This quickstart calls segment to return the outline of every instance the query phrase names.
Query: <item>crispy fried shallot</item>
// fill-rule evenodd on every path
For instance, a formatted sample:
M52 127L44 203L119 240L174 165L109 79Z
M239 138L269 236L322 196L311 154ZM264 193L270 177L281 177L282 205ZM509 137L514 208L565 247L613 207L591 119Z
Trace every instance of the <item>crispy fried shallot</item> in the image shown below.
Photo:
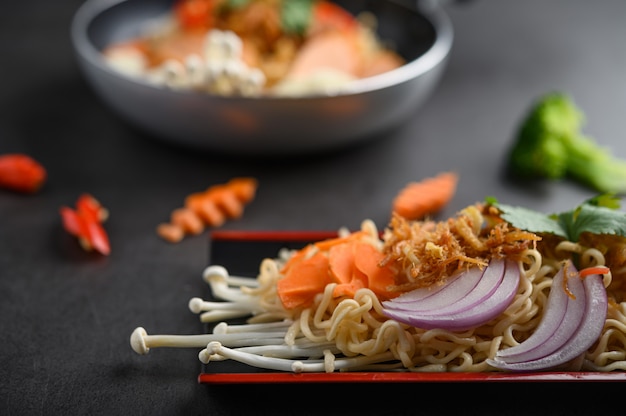
M483 268L488 264L490 258L510 257L514 259L542 238L538 235L515 228L500 219L497 211L489 210L482 204L475 204L459 212L457 216L441 222L427 221L408 221L398 215L393 215L383 237L385 258L381 261L381 265L396 264L403 272L399 273L396 279L396 288L403 291L443 283L446 278L461 268L475 266Z

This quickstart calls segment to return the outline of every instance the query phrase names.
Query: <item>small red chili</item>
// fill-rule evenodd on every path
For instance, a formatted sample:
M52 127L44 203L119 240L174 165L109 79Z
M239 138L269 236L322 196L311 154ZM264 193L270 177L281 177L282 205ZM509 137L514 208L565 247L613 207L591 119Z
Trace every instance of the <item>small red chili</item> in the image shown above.
M174 14L182 27L183 28L189 30L195 30L199 29L205 31L213 27L214 25L214 17L213 15L217 5L215 0L178 0L174 5Z
M607 274L611 271L610 270L607 266L591 266L593 267L588 267L580 271L579 274L581 278L584 278L590 275L594 275L597 274L602 275Z
M29 156L24 154L17 153L0 155L0 187L22 193L33 193L39 190L45 182L47 177L47 173L44 167L38 162Z
M64 229L69 233L77 237L82 247L88 251L94 250L104 255L110 254L110 244L108 236L102 224L108 217L108 211L94 197L89 194L82 194L77 200L75 209L66 206L62 206L59 211L61 216Z

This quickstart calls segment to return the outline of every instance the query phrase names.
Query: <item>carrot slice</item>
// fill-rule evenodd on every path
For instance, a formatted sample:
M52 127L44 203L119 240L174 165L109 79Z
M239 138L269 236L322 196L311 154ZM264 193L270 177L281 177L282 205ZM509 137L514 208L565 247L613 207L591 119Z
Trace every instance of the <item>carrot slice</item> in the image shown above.
M311 244L296 252L281 269L281 273L284 277L278 282L277 287L278 294L284 306L289 309L311 305L316 295L323 292L328 283L336 283L332 296L336 298L344 296L353 297L360 288L369 288L382 300L392 299L401 293L389 289L394 286L396 272L392 265L380 266L385 255L373 245L356 238L364 232L356 232L344 237L331 239ZM327 250L319 250L317 244L323 245ZM315 254L311 255L313 249Z
M314 245L310 244L299 250L294 253L283 266L280 272L281 274L286 275L293 266L302 261L306 259L309 255L310 250L315 250Z
M381 300L385 300L392 299L401 293L389 290L389 287L395 284L395 278L396 272L389 266L381 266L380 263L385 256L382 252L378 251L374 246L366 243L357 243L355 246L355 268L363 273L367 278L367 287L371 289L377 296Z
M258 185L256 179L248 177L232 178L225 184L214 185L201 192L196 192L188 195L185 199L183 207L175 209L171 214L170 223L179 229L161 224L157 227L157 234L167 241L172 242L177 242L181 240L179 236L181 228L184 234L200 234L206 226L215 227L221 226L227 218L234 219L242 216L245 205L249 203L254 199Z
M320 241L314 243L315 247L320 250L329 250L333 246L355 240L367 234L363 231L356 231L346 236L333 238Z
M206 224L206 225L215 227L220 226L225 222L225 216L211 199L206 197L206 193L195 193L188 196L185 200L185 207L194 211L198 217L200 217Z
M177 243L181 241L184 237L185 233L182 227L174 224L168 223L162 223L157 226L157 233L160 237L169 242L173 243Z
M324 253L318 252L313 256L296 263L291 266L285 277L277 282L277 293L284 307L290 309L309 306L313 301L316 294L323 292L326 285L333 281L329 273L329 262L327 257Z
M243 214L243 205L242 203L227 185L215 185L207 190L207 197L212 200L225 215L230 218L240 218Z
M254 178L248 177L241 177L239 178L233 178L227 183L227 187L232 191L238 200L245 204L253 200L255 196L258 185L258 181Z
M338 283L350 283L354 272L354 254L352 245L346 243L331 246L328 252L329 268L331 275L336 279Z
M356 291L367 286L367 276L358 270L355 266L355 254L354 249L355 245L351 242L337 245L331 247L328 253L329 261L329 267L331 275L336 279L338 283L333 292L333 297L348 296L353 297Z
M455 194L458 180L458 174L451 172L444 172L434 177L423 180L419 182L412 182L407 185L401 190L393 201L392 211L409 220L416 220L424 218L428 215L436 213L449 203Z
M204 229L204 225L201 220L191 209L187 208L178 208L172 212L171 217L171 223L178 226L182 229L187 233L194 234L200 234Z

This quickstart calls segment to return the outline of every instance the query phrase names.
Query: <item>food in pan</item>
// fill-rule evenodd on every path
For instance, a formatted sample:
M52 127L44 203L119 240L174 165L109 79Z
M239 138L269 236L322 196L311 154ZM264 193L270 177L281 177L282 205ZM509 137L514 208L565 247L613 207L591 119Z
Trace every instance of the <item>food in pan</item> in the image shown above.
M404 59L380 41L376 34L376 18L367 12L357 17L331 1L313 0L177 0L167 18L152 27L142 37L106 46L103 52L104 58L117 70L157 84L182 89L191 89L221 95L302 95L312 93L333 93L352 80L369 77L397 68L405 63Z
M199 348L201 362L233 360L260 368L296 372L377 371L450 372L539 371L626 371L626 215L620 208L620 200L611 194L601 194L568 211L547 215L521 207L507 206L492 198L466 207L446 221L411 221L394 214L382 235L368 219L358 231L341 230L336 238L315 242L297 251L283 251L261 263L256 280L232 276L220 265L211 265L202 273L216 300L190 299L189 307L203 322L216 323L212 333L187 336L149 335L141 326L130 335L133 350L144 355L153 347L174 346ZM233 318L247 318L244 324L226 323Z

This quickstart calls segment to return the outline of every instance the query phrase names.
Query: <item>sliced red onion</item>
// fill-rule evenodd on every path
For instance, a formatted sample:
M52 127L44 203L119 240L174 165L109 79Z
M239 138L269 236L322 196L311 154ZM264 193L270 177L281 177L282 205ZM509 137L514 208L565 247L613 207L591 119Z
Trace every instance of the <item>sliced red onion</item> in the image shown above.
M458 302L452 303L442 303L427 311L420 310L419 301L415 302L415 310L410 310L407 302L401 304L401 309L392 308L388 306L393 300L386 304L383 312L387 317L412 326L427 329L441 328L456 331L461 331L476 327L486 323L503 312L511 302L517 291L520 275L520 269L516 262L509 260L498 259L491 261L485 270L481 280L477 286ZM446 285L444 290L454 290L454 287Z
M457 273L444 284L433 287L428 287L416 289L405 293L389 301L384 301L383 306L390 309L406 309L414 311L429 311L445 305L453 304L466 296L474 289L481 279L484 271L479 268L475 267L465 271Z
M550 319L542 319L540 323L533 334L521 344L498 352L498 358L503 358L508 363L513 363L533 360L541 358L555 351L565 344L578 327L582 319L586 303L585 291L582 280L576 277L568 278L566 283L573 297L569 296L564 289L564 276L576 276L577 271L569 261L565 266L561 268L553 280L549 298L544 311L545 316L550 316Z
M504 261L497 261L482 270L476 267L468 269L458 281L471 280L477 280L477 284L467 289L460 285L454 285L455 281L444 291L438 293L443 294L450 292L448 296L438 296L438 303L420 301L411 303L405 302L398 304L392 300L384 305L386 308L401 311L408 311L412 314L419 312L425 315L438 315L445 316L451 313L462 312L472 307L493 295L503 279L505 269L505 265ZM460 291L461 287L464 291Z
M576 290L576 281L581 282L583 291L580 297L585 299L573 299L565 294L567 302L565 306L561 303L554 304L555 295L559 291L563 292L562 286L553 284L542 320L537 330L541 327L543 322L552 320L554 316L564 316L557 328L552 333L543 329L541 337L531 340L532 337L518 346L498 352L493 360L486 360L491 366L505 370L522 371L532 371L548 369L564 364L578 357L591 347L601 334L606 318L608 302L602 276L597 274L581 278L573 265L569 262L564 267L567 274L570 290ZM511 354L504 352L516 348ZM530 342L530 348L525 347L526 342ZM555 347L557 337L559 345Z

